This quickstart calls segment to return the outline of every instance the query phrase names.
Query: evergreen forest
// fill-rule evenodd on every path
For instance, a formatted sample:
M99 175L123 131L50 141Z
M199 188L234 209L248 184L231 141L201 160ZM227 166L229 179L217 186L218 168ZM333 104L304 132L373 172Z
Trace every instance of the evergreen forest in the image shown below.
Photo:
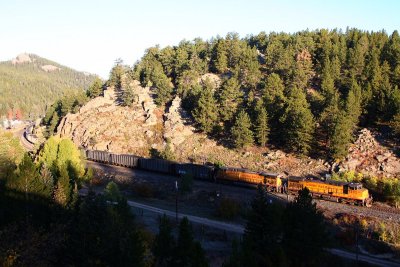
M400 37L397 31L389 34L384 31L372 32L349 28L344 31L340 30L327 30L303 31L290 34L281 32L261 33L240 38L237 33L229 33L224 37L218 36L207 41L198 38L191 41L183 40L177 46L155 47L148 48L142 58L131 67L123 65L121 61L117 62L111 71L108 86L123 87L126 97L122 97L128 106L132 100L131 91L121 81L123 76L140 81L141 85L151 87L155 93L155 102L161 107L166 107L175 96L181 97L183 107L191 114L197 129L224 142L229 146L240 148L253 145L263 146L270 144L300 154L321 153L337 160L345 156L349 145L358 126L371 127L386 125L399 132L400 124ZM222 81L218 84L202 75L212 73L217 75Z
M22 113L22 117L26 119L35 119L45 114L46 109L65 93L73 90L82 91L88 87L94 80L96 76L79 72L51 61L29 53L30 62L14 63L10 61L0 62L0 117L4 117L8 114L14 115L17 111ZM50 70L45 67L51 66Z

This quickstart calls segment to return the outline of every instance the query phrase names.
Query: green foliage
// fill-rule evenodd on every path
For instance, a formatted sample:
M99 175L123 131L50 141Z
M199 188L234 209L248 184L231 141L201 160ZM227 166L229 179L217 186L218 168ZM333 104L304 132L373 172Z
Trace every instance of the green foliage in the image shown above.
M124 89L122 93L122 105L125 106L131 107L136 99L137 97L137 95L132 87L128 84Z
M154 68L151 75L151 80L153 85L156 89L156 96L157 94L155 101L157 105L163 105L170 100L171 100L171 96L173 89L172 83L169 79L164 73L161 68Z
M400 205L400 179L387 179L384 183L383 191L386 198L388 200L393 203L396 208L398 208Z
M123 63L122 59L118 58L119 59L116 59L113 67L110 72L109 79L107 83L108 86L114 87L118 89L121 89L122 87L122 76L124 75L127 68L127 67L123 65Z
M60 138L52 136L47 140L39 154L38 158L40 163L48 168L54 173L55 173L56 167L56 162L58 151L58 146L60 142Z
M348 147L352 139L352 131L353 127L354 127L349 118L343 111L338 116L335 121L333 130L330 137L330 153L332 157L336 159L340 159L347 155Z
M213 66L214 70L218 73L223 73L227 71L228 67L228 54L225 40L221 39L219 39L215 45L214 47L213 56Z
M196 241L194 239L192 227L186 216L181 221L179 225L179 231L173 261L173 266L181 267L188 266L199 267L203 267L208 266L208 264L204 254L204 252L200 244Z
M183 267L185 266L202 267L209 266L203 250L199 242L195 241L194 239L192 227L188 219L184 216L179 225L177 241L173 236L171 223L165 215L159 219L159 232L156 236L153 244L154 266L160 267L169 266L179 266Z
M203 90L201 92L196 106L192 113L193 116L200 129L206 133L211 133L218 119L218 111L216 108L217 104L214 95L212 87L211 82L207 79L204 84Z
M337 116L332 121L332 130L329 137L330 141L329 147L331 156L336 159L341 159L347 155L348 148L350 144L353 139L353 133L356 128L358 124L359 118L361 114L361 90L357 83L353 80L345 105L344 110L338 112Z
M123 200L123 196L120 191L116 183L112 181L108 183L104 191L104 196L106 200L113 202L117 202L121 201L122 198Z
M221 87L217 97L220 108L219 111L222 121L229 122L233 119L233 117L236 113L238 107L241 105L242 101L243 93L240 89L240 85L236 77L231 77L223 83L222 87Z
M231 130L232 138L234 141L235 147L240 148L251 145L254 143L254 136L252 131L251 130L251 123L250 118L246 112L242 110L243 111L240 111L236 118L235 123Z
M5 178L12 174L15 168L21 161L24 155L24 151L20 144L20 141L16 138L13 137L12 133L8 132L4 132L4 131L0 129L0 179Z
M82 106L87 103L89 99L86 94L82 91L78 91L70 90L54 103L46 112L46 114L42 121L43 124L47 126L48 135L51 136L55 131L62 117L63 117L69 112L73 113L77 113Z
M280 237L282 230L282 226L281 222L282 212L280 207L273 204L268 203L267 194L264 187L263 188L260 184L257 189L257 193L252 202L247 221L244 238L244 248L249 250L252 252L246 257L254 257L257 262L257 266L273 265L277 266L281 263L280 252L281 249L277 242Z
M328 244L328 238L322 212L318 211L315 203L312 202L312 198L309 190L306 188L300 191L294 202L288 204L283 215L283 238L282 243L289 260L293 266L318 266L319 261L323 257L324 251Z
M30 54L29 56L35 62L27 62L19 64L13 64L9 61L4 62L0 62L0 88L2 88L0 102L0 116L5 115L9 109L21 109L26 119L30 115L32 119L42 116L50 105L64 94L74 89L84 93L84 89L88 87L95 79L95 75L86 75L85 73L76 71L46 59ZM46 65L52 65L59 68L58 70L47 72L41 68Z
M304 154L309 154L312 147L316 152L329 151L329 157L339 158L345 155L354 130L359 121L365 126L389 122L396 129L397 116L400 112L400 91L397 85L400 80L400 65L397 60L399 53L399 39L397 31L389 36L383 31L377 32L367 32L356 29L348 29L344 31L322 29L314 31L303 31L291 34L271 32L240 38L237 33L228 33L224 38L220 37L205 41L198 38L192 41L183 40L176 46L169 46L162 49L158 46L147 49L143 57L130 69L119 62L112 68L109 84L119 84L122 76L128 76L139 80L142 86L150 86L154 92L156 103L160 106L165 105L178 94L182 99L182 107L192 115L198 129L226 141L230 139L230 129L239 110L244 108L253 123L251 129L258 144L263 146L267 143ZM204 81L204 74L208 72L216 73L223 82ZM57 106L50 108L45 120L49 126ZM132 104L132 95L127 91L126 105ZM265 113L257 103L259 98L263 100ZM57 116L54 116L50 131L57 125ZM63 117L62 109L57 112L59 117Z
M160 158L172 161L176 160L175 159L175 155L173 151L171 145L172 147L171 141L168 139L164 148L159 154L159 156Z
M89 98L94 98L100 96L103 92L103 81L98 77L96 77L92 84L89 87L86 93Z
M72 259L82 265L126 266L144 266L144 253L145 251L144 244L139 234L129 207L124 199L115 204L108 204L106 198L92 194L88 195L79 207L78 213L74 222L75 229L73 233L72 244Z
M396 115L395 115L392 121L391 122L391 126L396 134L399 135L400 135L400 113Z
M216 212L218 216L222 218L227 220L231 220L238 216L240 209L240 205L236 200L229 198L223 198L219 201L221 202L218 204Z
M309 152L314 131L314 120L310 108L303 91L296 87L291 87L289 93L284 115L281 119L284 125L284 135L285 143L287 147L295 151L297 151L303 154L307 154Z
M175 244L175 240L172 234L172 227L170 222L166 215L159 218L159 232L156 236L153 245L153 252L155 259L155 266L172 266L172 259L174 252Z
M57 163L56 164L60 167L64 165L69 165L73 170L75 174L76 178L81 177L83 177L84 173L84 167L80 152L79 150L73 142L69 139L61 139L58 145L57 159Z
M257 139L258 144L263 147L267 145L269 133L270 131L268 123L268 115L266 109L265 109L262 101L261 100L257 102L256 111L257 112L256 116L255 131L255 135Z
M247 222L243 239L241 243L234 242L232 256L223 266L319 266L324 264L325 255L324 249L328 246L329 241L323 217L321 212L317 210L316 204L312 203L312 198L308 189L304 189L300 191L294 202L288 203L284 209L279 205L269 202L265 188L259 184L256 195L251 204L251 209L248 213Z

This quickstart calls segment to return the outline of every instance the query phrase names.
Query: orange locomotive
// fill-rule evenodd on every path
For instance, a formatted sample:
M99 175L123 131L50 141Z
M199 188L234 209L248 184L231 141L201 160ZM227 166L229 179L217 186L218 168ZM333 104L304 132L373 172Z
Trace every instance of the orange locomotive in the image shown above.
M300 190L306 187L309 189L314 198L323 198L336 201L337 202L343 202L353 204L358 204L364 206L370 207L372 204L372 197L369 196L368 189L363 188L362 184L358 183L354 183L334 181L330 180L329 181L313 180L306 179L298 177L289 177L285 184L285 188L288 193L296 193Z
M273 173L260 172L256 172L245 169L239 168L230 168L222 167L217 170L215 177L217 181L221 180L228 181L239 184L247 184L256 185L261 184L265 186L267 190L272 191L281 192L282 181L278 175Z

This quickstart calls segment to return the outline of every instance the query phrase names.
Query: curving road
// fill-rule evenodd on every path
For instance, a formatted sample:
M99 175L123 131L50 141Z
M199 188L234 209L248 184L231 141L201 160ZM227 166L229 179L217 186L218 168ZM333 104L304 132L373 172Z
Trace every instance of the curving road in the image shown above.
M183 217L187 217L191 222L208 226L214 228L224 230L228 232L240 233L240 234L244 233L244 227L241 225L227 223L196 216L186 214L178 213L178 219L182 219ZM128 206L134 207L153 212L159 214L164 215L171 217L176 217L176 213L172 211L159 208L132 201L128 201Z

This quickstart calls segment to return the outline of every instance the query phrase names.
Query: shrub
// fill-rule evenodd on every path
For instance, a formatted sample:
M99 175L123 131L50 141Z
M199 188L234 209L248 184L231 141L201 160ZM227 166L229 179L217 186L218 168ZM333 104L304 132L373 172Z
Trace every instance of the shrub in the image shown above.
M133 190L141 197L146 198L150 198L154 197L154 190L152 186L146 183L138 183L140 184L136 184L133 186Z
M240 210L240 205L236 200L229 198L222 198L217 208L217 216L218 216L224 219L231 219L235 218L238 214Z

